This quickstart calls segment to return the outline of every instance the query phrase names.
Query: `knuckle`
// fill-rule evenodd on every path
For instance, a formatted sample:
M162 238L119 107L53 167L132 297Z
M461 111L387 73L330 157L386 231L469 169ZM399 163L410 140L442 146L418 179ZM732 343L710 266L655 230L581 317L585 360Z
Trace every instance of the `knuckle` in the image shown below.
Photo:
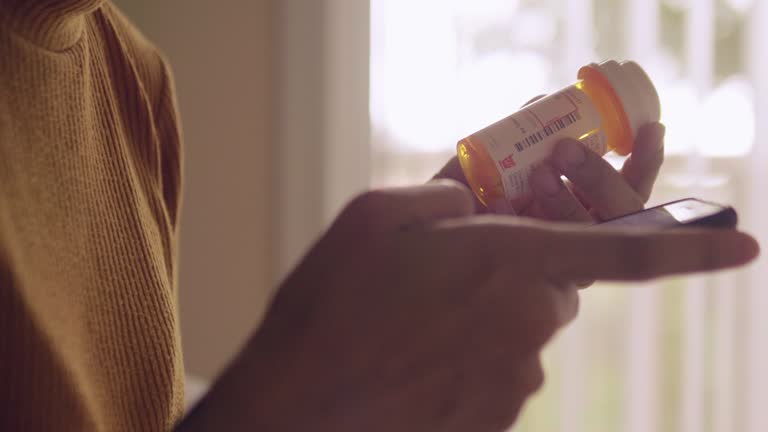
M529 329L531 340L531 348L537 350L544 346L563 324L563 312L561 302L555 297L561 294L554 293L552 289L541 290L547 291L546 298L541 300L536 308L537 312L532 321Z
M564 292L565 302L562 319L562 325L568 324L574 320L578 315L580 307L580 300L579 295L577 290L572 288L566 288L566 291Z
M562 320L563 313L562 312L561 302L555 297L560 295L559 293L551 292L549 301L545 302L545 310L542 316L542 335L545 341L560 327Z
M538 355L536 355L530 365L525 371L526 377L526 387L529 394L535 393L543 387L545 383L545 376L544 372L543 367L539 358Z

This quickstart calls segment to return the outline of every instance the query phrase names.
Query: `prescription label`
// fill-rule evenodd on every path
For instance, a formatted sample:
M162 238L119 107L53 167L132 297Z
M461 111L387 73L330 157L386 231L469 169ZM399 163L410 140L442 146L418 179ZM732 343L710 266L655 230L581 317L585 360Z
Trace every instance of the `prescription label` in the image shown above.
M565 138L579 139L593 151L601 155L605 154L607 149L606 137L601 130L601 119L596 108L588 97L575 86L571 86L545 97L515 113L472 135L470 140L483 144L495 162L502 179L505 195L512 208L519 208L517 204L530 198L531 193L529 177L533 170L550 156L557 142Z

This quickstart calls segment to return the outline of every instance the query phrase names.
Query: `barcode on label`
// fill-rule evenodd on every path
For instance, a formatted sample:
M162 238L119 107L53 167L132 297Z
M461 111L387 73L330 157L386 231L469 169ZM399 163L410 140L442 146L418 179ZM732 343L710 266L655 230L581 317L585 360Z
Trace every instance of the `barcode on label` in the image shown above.
M515 144L516 149L520 152L535 145L544 139L556 133L561 130L566 128L577 121L581 119L581 117L577 110L551 122L539 130L529 135Z

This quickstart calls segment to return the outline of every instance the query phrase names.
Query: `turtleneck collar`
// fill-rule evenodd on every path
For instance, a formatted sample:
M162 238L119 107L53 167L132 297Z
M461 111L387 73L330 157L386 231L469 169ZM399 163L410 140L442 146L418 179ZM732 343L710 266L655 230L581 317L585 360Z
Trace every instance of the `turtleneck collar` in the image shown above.
M63 51L77 43L84 30L84 16L92 12L102 5L105 0L0 0L0 20L4 25L8 25L13 32L43 48L53 51Z

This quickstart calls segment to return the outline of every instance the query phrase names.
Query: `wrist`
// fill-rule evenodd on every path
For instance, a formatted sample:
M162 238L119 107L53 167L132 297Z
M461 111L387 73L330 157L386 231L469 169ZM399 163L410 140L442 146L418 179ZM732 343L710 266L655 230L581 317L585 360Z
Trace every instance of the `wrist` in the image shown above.
M246 430L292 431L306 429L322 431L318 426L320 422L317 414L313 413L319 405L311 400L313 392L307 390L319 387L312 379L310 356L302 354L306 318L290 317L282 321L289 325L284 325L275 319L275 306L270 313L257 331L251 336L237 356L215 382L209 391L179 426L178 430L185 431L229 430L233 431Z

